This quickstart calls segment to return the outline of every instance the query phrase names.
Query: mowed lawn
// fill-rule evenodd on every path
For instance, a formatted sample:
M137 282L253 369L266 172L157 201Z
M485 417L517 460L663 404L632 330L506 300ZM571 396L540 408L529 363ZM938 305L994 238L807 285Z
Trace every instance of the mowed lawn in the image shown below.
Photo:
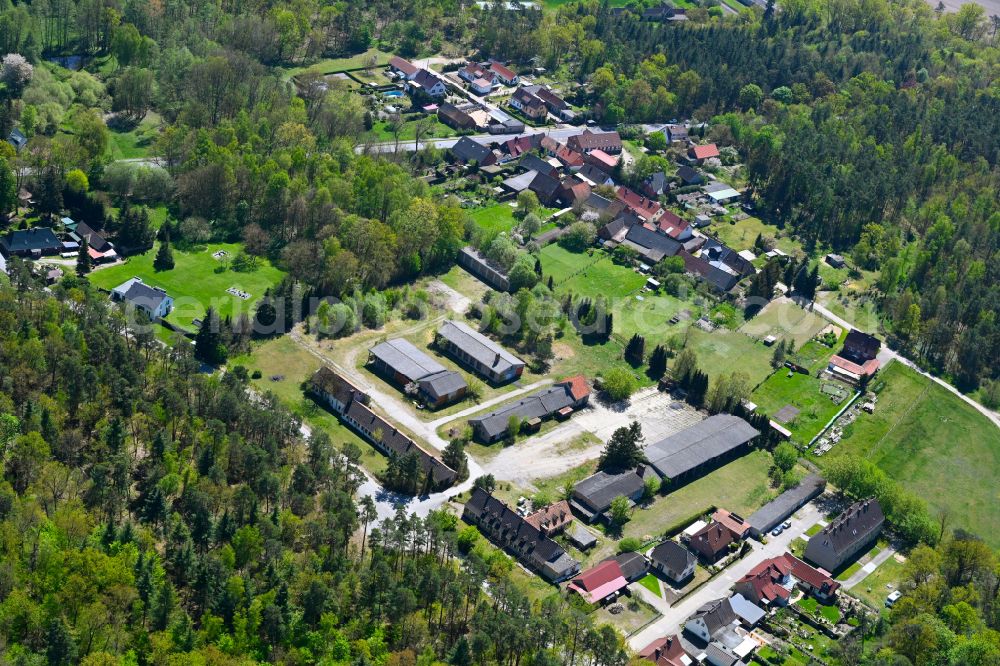
M771 335L781 340L793 340L797 349L821 331L828 323L820 316L803 308L789 299L781 298L770 302L755 316L742 325L740 331L758 339Z
M116 160L142 158L151 156L154 151L155 142L159 136L162 120L158 114L151 112L133 129L128 131L109 130L108 154L111 159Z
M707 511L712 507L721 507L744 516L749 515L777 494L770 488L767 474L770 463L767 452L755 450L662 497L657 497L649 508L635 508L630 521L625 524L621 537L635 537L645 542L663 537L664 532L700 512ZM616 544L610 539L601 543L589 557L589 561L595 563L614 553Z
M722 242L736 251L751 250L758 235L776 239L775 246L779 249L789 254L794 254L802 251L801 245L796 241L787 237L778 237L782 232L777 226L767 224L755 217L749 217L731 224L728 220L714 220L707 230L710 234L715 236Z
M592 254L571 252L554 243L542 249L540 253L544 280L552 276L556 292L560 295L571 291L574 295L594 298L601 296L608 298L622 298L641 289L646 282L646 277L627 267L614 264L605 252L595 250Z
M262 258L256 258L256 268L248 272L236 272L227 268L227 261L213 258L212 254L220 250L229 253L225 260L230 260L242 250L241 244L209 244L190 251L174 250L175 267L168 271L156 271L152 266L158 247L158 242L156 247L142 255L130 257L123 263L92 272L89 277L92 283L101 288L111 289L133 277L140 277L146 284L164 289L175 300L174 309L166 319L170 322L190 330L195 329L191 320L203 318L207 307L213 306L221 317L252 314L254 306L269 288L280 282L284 273ZM225 291L231 287L249 293L251 298L245 300Z
M872 381L872 389L882 386L874 414L863 414L845 430L845 437L825 456L816 460L821 466L842 456L868 457L908 490L927 501L934 517L942 511L948 511L948 526L966 528L982 537L994 548L1000 547L1000 515L996 510L1000 489L994 481L1000 473L1000 430L984 417L949 391L898 362L892 362Z
M751 400L758 405L758 410L771 418L787 404L800 410L795 418L783 424L792 434L793 440L806 445L846 403L837 404L819 390L822 382L816 377L799 373L790 373L783 367L763 382L751 396Z
M518 221L514 216L515 208L507 203L498 203L492 205L468 211L469 217L480 227L490 235L497 234L501 232L510 232L516 225Z
M771 374L772 370L770 363L772 352L770 348L742 333L723 328L719 328L710 333L692 326L687 329L687 346L695 351L698 359L698 366L709 375L711 380L735 371L744 372L749 378L751 386L755 386Z

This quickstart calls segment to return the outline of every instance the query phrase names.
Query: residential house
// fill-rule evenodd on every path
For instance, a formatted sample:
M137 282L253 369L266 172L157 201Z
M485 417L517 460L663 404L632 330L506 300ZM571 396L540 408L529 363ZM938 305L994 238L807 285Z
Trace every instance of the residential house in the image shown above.
M560 145L559 149L556 152L555 156L566 169L574 172L580 170L585 164L585 160L584 155L564 145Z
M579 572L579 563L567 554L563 548L497 498L477 486L463 509L463 520L478 527L489 539L515 556L525 566L537 572L549 582L560 582Z
M505 153L511 159L516 159L533 152L538 148L543 135L539 134L526 134L505 141L501 146L501 151Z
M664 210L659 201L654 198L650 198L635 192L625 186L620 186L616 191L616 198L624 204L636 214L645 221L652 222L656 222L663 213Z
M639 474L632 470L624 472L612 473L601 471L577 483L570 500L571 507L588 523L604 518L614 499L622 495L633 503L641 497L645 489L644 478Z
M636 224L628 229L622 244L632 248L641 256L646 263L652 265L667 257L674 256L681 248L681 244L666 235L658 233L652 229L642 224Z
M715 511L712 516L713 521L717 522L730 531L735 541L741 541L749 536L751 529L750 524L740 516L725 509L721 508Z
M684 10L678 9L665 1L659 5L655 5L644 10L641 17L641 21L654 22L661 22L675 20L680 16L686 19L686 15L684 14Z
M595 132L589 129L585 129L581 134L570 136L567 141L567 145L581 153L589 153L594 150L600 150L610 154L619 154L622 149L622 141L618 131L602 132Z
M650 563L643 554L636 552L624 552L614 556L612 559L617 562L622 573L626 580L630 582L634 582L646 576L649 571Z
M50 228L42 227L35 227L30 229L10 231L0 239L0 249L7 258L12 256L29 257L38 257L59 254L63 246Z
M704 187L704 191L715 204L722 205L735 201L743 196L740 192L724 182L718 181L714 181Z
M591 193L591 189L590 185L583 181L574 177L569 177L561 185L560 191L558 195L559 200L566 206L573 206L587 200Z
M421 69L409 61L398 56L393 56L389 62L389 68L394 72L403 78L408 81L413 79Z
M871 498L854 503L834 520L809 539L804 555L805 559L830 572L835 572L851 560L866 551L877 539L883 527L885 518L881 507L877 499Z
M817 475L811 474L806 477L796 486L785 491L752 514L747 520L751 527L751 536L759 538L768 533L775 527L800 508L819 495L825 490L826 481Z
M468 113L452 104L445 102L440 105L438 109L437 114L439 121L448 126L460 131L474 129L478 126L476 122Z
M639 657L651 662L657 666L691 666L694 662L686 652L680 638L673 634L653 641L638 652Z
M371 410L369 396L355 387L350 382L326 367L321 367L311 378L307 389L309 393L323 401L342 421L385 455L391 457L411 455L416 457L425 478L424 491L440 489L450 486L457 478L457 473L404 434L393 424Z
M497 86L501 83L500 78L494 70L490 67L488 63L470 63L458 71L458 76L469 83L472 90L476 93L482 95L489 93Z
M435 409L459 400L465 397L468 387L460 373L449 370L407 340L399 338L377 344L369 350L369 363L377 371L408 391L415 391L425 404Z
M688 151L688 158L695 163L701 165L708 159L719 157L719 150L715 143L700 145L692 145Z
M89 227L86 223L81 222L76 226L75 233L80 239L88 244L88 253L93 261L100 263L117 260L117 254L114 245L105 239L103 235Z
M146 285L139 277L134 277L112 289L111 294L112 299L126 304L126 306L141 311L152 321L160 320L171 312L174 300L162 288Z
M627 223L625 216L620 215L603 226L599 228L597 234L600 239L604 241L616 244L620 244L625 238L630 227Z
M499 291L507 291L509 287L509 281L507 275L493 262L489 260L472 247L467 246L458 253L458 264L492 288Z
M512 70L506 66L496 61L490 61L490 69L497 77L502 84L509 86L514 86L518 84L520 80L518 75Z
M464 163L470 163L474 162L481 166L488 166L497 163L497 157L495 153L486 146L466 136L462 136L458 140L450 150L452 155L457 162Z
M555 116L566 119L572 118L574 114L570 111L570 105L560 96L546 86L538 85L540 86L532 86L534 94L544 101L549 111Z
M618 155L612 155L600 149L595 149L585 154L583 158L587 163L592 165L603 171L612 171L617 167L619 160Z
M724 598L708 602L700 607L684 624L684 631L703 643L709 643L723 632L733 630L738 623L738 619L728 598Z
M841 585L827 574L812 567L789 553L785 553L777 557L765 560L752 569L734 584L733 590L758 606L771 607L780 607L788 604L793 590L796 585L824 603L832 603Z
M534 171L557 180L559 173L558 169L532 152L523 155L518 163L518 169L525 171Z
M510 434L508 430L513 416L521 423L533 428L549 418L565 418L588 404L590 391L585 379L581 376L573 376L512 402L507 403L488 413L468 420L476 438L485 443L495 442Z
M558 202L561 187L561 183L558 178L539 172L532 181L528 188L536 194L540 203L545 206L552 206Z
M408 92L412 93L420 91L434 98L440 98L445 96L447 91L444 81L437 74L425 69L420 69L413 77L407 80L406 84L406 88Z
M685 265L685 271L702 279L713 288L723 293L730 292L742 279L740 275L731 269L724 269L701 257L695 256L686 250L682 250L677 253L683 260Z
M730 544L734 543L732 533L718 522L713 521L690 537L689 546L703 561L710 564L716 562L729 552Z
M549 537L564 531L566 527L572 523L572 512L567 500L562 500L536 510L525 518L527 522Z
M617 562L613 559L609 559L581 573L568 584L567 589L578 593L587 603L594 604L600 603L608 599L614 599L628 586L628 582L624 576Z
M766 615L764 610L741 594L735 593L729 599L731 607L738 618L742 626L746 629L754 629Z
M689 579L695 572L697 558L691 551L675 541L668 540L659 544L651 551L650 556L652 568L674 583L679 584Z
M519 111L532 120L544 119L548 113L547 108L543 100L530 92L525 87L519 87L513 94L509 101L510 106Z
M435 343L439 348L489 381L495 384L502 384L513 380L521 376L525 363L489 338L462 322L449 320L444 322L437 331Z
M681 218L673 212L665 209L659 218L657 227L659 231L679 242L683 243L689 240L693 237L693 231L689 222Z
M655 199L665 194L669 191L669 181L664 171L657 171L646 178L642 184L642 192L649 198Z
M687 142L689 138L688 130L686 126L679 124L668 124L663 127L661 131L663 132L669 144L670 143L676 143Z
M482 78L478 78L469 83L470 90L477 95L485 95L492 91L494 86L490 80Z
M606 172L600 168L592 164L584 164L576 173L577 176L586 180L590 183L592 187L603 185L614 186L616 181Z
M742 418L729 414L715 414L696 424L646 447L645 456L653 470L661 477L674 483L698 477L722 463L746 452L750 443L761 433Z
M18 128L13 128L9 134L7 140L14 148L16 152L20 152L25 147L28 142L28 138Z
M564 145L547 134L543 134L538 146L548 157L554 157L559 150Z
M843 348L839 353L831 357L828 363L828 371L835 376L853 383L859 383L865 378L874 375L880 367L880 363L877 357L881 344L879 339L871 335L852 329L845 339Z
M693 168L687 165L680 165L677 170L676 175L682 182L685 186L700 185L704 180L701 174Z

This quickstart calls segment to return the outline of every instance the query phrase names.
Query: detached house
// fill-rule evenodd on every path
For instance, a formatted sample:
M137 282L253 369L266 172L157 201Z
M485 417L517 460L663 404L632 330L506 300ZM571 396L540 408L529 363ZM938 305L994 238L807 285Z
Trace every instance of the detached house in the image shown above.
M718 522L713 521L690 537L689 547L707 563L715 563L729 551L730 544L734 542L731 532Z
M169 314L172 310L173 300L164 289L147 285L138 277L134 277L124 283L112 289L111 295L113 300L118 301L143 312L153 321L161 319Z
M389 68L395 73L405 80L412 80L421 69L409 61L398 56L393 56L389 62Z
M857 502L847 509L821 531L810 538L804 554L804 558L830 572L835 572L848 562L869 548L877 539L884 524L884 515L878 500L873 498Z
M0 249L6 257L16 256L25 257L37 257L57 254L62 250L63 246L50 228L42 227L36 227L32 229L11 231L0 239Z
M502 64L496 61L490 61L490 69L496 76L501 83L508 86L513 86L518 84L520 80L518 75L514 71Z
M529 118L535 120L544 119L548 114L547 108L543 100L530 92L525 87L519 87L514 93L510 99L510 106L519 111Z
M653 663L657 666L690 666L695 663L686 652L679 637L674 635L654 640L637 653L639 657Z
M464 135L453 145L450 151L456 162L464 163L468 164L474 162L481 166L489 166L497 163L497 156L490 148Z
M434 73L425 69L421 69L411 78L407 79L406 88L408 92L413 93L421 91L432 97L437 98L444 97L446 93L446 87L444 81Z
M697 164L703 164L706 159L714 158L718 158L720 154L716 144L712 143L703 145L693 145L688 151L688 159Z
M828 371L832 374L853 383L859 382L864 378L875 374L881 365L877 358L881 343L877 338L868 334L852 329L845 338L844 347L839 353L831 357L828 364Z
M769 607L784 606L788 604L792 591L796 585L826 604L835 599L840 583L832 579L827 573L817 570L789 553L780 556L763 561L741 578L733 587L734 591L743 595L746 599L759 606Z
M693 553L682 545L669 539L659 544L651 551L650 556L653 569L659 572L671 581L678 584L690 578L694 573L696 567L697 559Z

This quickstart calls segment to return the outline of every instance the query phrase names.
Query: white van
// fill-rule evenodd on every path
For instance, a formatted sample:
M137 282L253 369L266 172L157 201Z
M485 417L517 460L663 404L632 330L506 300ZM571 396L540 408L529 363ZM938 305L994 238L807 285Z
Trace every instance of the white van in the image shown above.
M900 590L896 590L887 595L885 602L885 606L890 608L901 598L902 594Z

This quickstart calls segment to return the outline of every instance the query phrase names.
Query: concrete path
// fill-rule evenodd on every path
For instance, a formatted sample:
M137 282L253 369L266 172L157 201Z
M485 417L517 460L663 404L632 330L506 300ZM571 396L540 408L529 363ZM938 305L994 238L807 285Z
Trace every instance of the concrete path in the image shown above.
M798 512L791 520L792 526L777 537L768 537L768 543L764 545L754 541L749 541L753 550L744 557L675 605L668 608L661 618L627 640L633 650L640 650L655 639L678 632L683 622L702 605L709 601L730 596L730 589L737 580L763 561L780 555L786 551L792 541L800 536L822 517L822 513L813 503L809 503Z
M436 430L443 425L475 414L495 405L511 401L517 397L552 383L552 379L546 378L482 402L460 411L453 414L447 415L435 420L429 422L426 424Z
M862 582L868 576L872 573L884 562L896 554L896 550L890 546L881 551L860 569L850 576L847 580L842 582L843 588L850 589Z
M896 360L943 387L961 399L992 422L996 427L1000 428L1000 414L988 408L962 393L955 387L949 383L927 372L908 359L897 352L887 347L883 347L877 357L883 367L890 360ZM849 330L855 327L818 303L813 302L809 307L830 321Z
M637 581L629 584L629 589L633 594L638 596L645 602L652 606L662 615L666 614L670 612L670 604L661 596L655 594Z

